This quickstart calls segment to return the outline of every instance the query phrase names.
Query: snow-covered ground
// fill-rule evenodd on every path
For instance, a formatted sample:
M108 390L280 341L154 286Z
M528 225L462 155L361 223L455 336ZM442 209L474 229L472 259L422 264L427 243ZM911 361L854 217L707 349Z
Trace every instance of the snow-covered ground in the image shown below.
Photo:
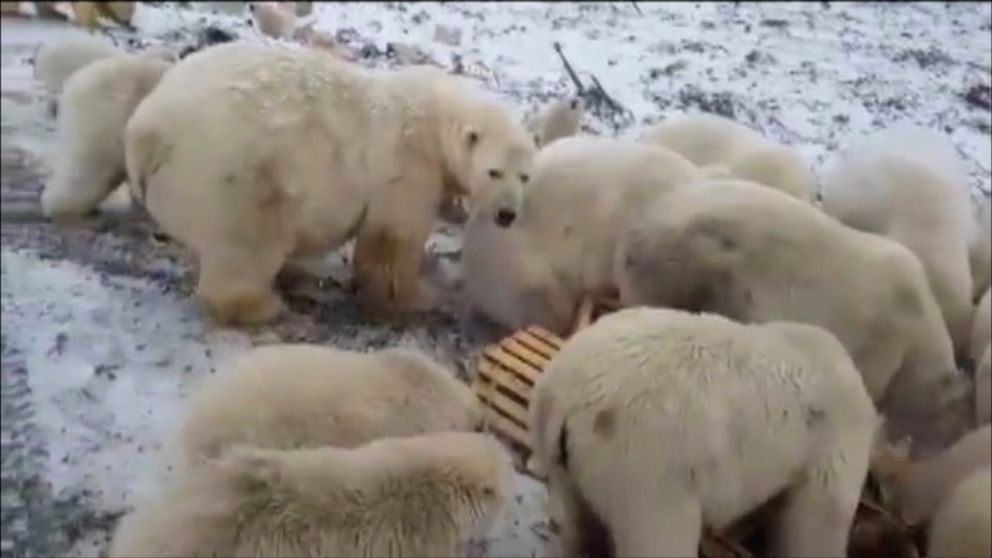
M992 158L990 96L992 9L988 4L830 4L612 3L317 4L316 28L342 38L370 65L392 64L386 55L390 43L417 47L444 67L451 67L455 56L524 115L552 96L575 93L552 44L557 41L586 86L594 75L608 94L627 110L620 117L587 117L587 132L630 137L671 111L708 110L732 116L800 149L818 168L829 153L857 135L906 119L947 132L959 149L970 173L975 196L987 195ZM153 238L153 225L127 222L68 229L38 222L8 222L6 212L2 233L2 556L98 554L121 511L152 489L167 470L161 452L188 390L231 354L258 343L303 340L362 350L396 344L422 347L464 374L480 346L459 327L456 296L446 296L444 310L403 323L377 324L364 321L352 301L333 284L347 274L341 255L329 258L330 285L289 298L293 314L274 326L248 332L206 326L188 295L192 278L184 251ZM51 144L53 123L45 116L40 86L31 79L30 58L36 45L83 31L59 23L3 19L2 32L2 136L4 205L35 197L47 171L43 161ZM490 538L472 547L472 555L541 556L549 552L541 486L520 475L516 494ZM161 3L138 5L136 34L114 32L117 38L184 46L209 22L252 40L263 40L245 24L246 14L229 15ZM450 272L457 267L457 232L442 226L432 240L438 292L451 286ZM438 23L462 30L461 45L451 46L433 40Z

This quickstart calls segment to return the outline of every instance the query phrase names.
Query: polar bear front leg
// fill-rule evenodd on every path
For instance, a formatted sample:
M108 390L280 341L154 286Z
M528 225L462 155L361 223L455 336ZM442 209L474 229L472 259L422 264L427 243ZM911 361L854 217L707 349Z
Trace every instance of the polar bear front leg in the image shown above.
M353 271L359 297L363 305L373 314L381 317L417 309L419 301L418 282L424 248L437 214L441 196L441 177L432 172L423 172L415 176L405 176L402 182L391 185L388 192L371 202L366 220L359 229L354 252Z
M274 247L258 247L251 249L235 246L221 245L199 252L199 277L196 293L208 315L223 325L244 326L260 324L269 321L282 312L284 304L272 287L274 279L286 258L285 252Z

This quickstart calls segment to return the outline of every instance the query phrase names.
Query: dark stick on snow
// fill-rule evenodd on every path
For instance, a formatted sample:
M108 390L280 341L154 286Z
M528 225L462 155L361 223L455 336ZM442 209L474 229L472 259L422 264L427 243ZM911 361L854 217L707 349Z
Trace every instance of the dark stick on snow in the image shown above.
M566 70L574 84L577 90L578 94L582 95L586 91L582 83L577 76L575 72L562 50L560 43L554 41L553 46L561 59Z
M637 2L635 1L631 1L631 3L638 14L642 16L644 15Z
M626 113L627 109L606 93L598 79L593 74L591 77L594 85L601 95L604 100L610 105L613 110L619 113Z

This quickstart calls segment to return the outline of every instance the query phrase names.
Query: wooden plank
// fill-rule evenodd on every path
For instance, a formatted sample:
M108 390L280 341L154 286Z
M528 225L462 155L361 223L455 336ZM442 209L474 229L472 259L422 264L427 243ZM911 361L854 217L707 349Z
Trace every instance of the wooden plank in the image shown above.
M510 338L503 341L501 345L511 353L532 365L536 369L542 371L547 366L551 359L543 355L524 345L514 338Z
M486 378L493 383L499 385L515 394L524 401L529 401L530 394L533 388L533 384L524 381L517 375L501 367L494 365L488 361L483 360L479 363L478 372L480 376Z
M534 368L532 365L521 365L519 366L506 364L504 355L519 359L520 357L512 352L499 352L492 355L486 355L479 361L480 365L484 362L489 363L489 366L494 366L499 368L507 373L517 377L522 381L530 385L534 385L540 377L541 369Z
M498 389L483 392L487 402L495 409L499 411L505 416L516 421L518 425L526 430L529 420L528 406L516 400L505 392Z
M525 333L530 335L536 337L555 350L559 350L563 344L565 340L557 335L540 326L530 326L517 334Z
M529 435L526 429L521 426L514 420L501 413L498 407L492 404L492 401L482 398L488 405L488 411L485 416L487 423L491 425L499 432L512 439L526 448L530 449Z
M560 348L551 345L543 339L525 331L526 332L519 332L512 338L517 342L522 344L541 355L550 360L560 351Z
M516 372L527 375L526 377L536 379L541 371L512 354L501 347L492 347L484 352L484 356L490 360L503 366L504 367Z

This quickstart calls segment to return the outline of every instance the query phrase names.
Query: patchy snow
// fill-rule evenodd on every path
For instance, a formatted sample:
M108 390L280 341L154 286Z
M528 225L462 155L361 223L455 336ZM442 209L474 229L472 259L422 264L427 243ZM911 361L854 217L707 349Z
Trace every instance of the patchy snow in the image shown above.
M558 42L587 87L593 75L630 114L622 119L587 115L586 132L631 137L670 112L709 110L732 116L800 149L819 169L830 152L860 135L905 120L947 132L965 160L976 196L988 191L992 154L990 106L974 99L988 93L992 69L992 8L989 4L835 3L614 3L315 3L316 29L340 38L361 55L359 63L384 67L397 63L385 55L391 43L415 47L447 69L456 58L524 115L555 96L575 93L552 44ZM474 349L462 342L453 311L439 322L378 325L360 321L347 294L329 286L316 304L295 305L290 329L247 332L207 328L189 297L188 262L158 263L172 259L146 229L123 226L84 232L36 224L4 224L2 259L3 423L3 556L60 554L91 555L101 552L118 513L155 487L167 468L161 451L189 389L232 353L262 342L298 338L348 347L365 349L391 344L417 345L462 368ZM26 191L34 196L46 172L40 163L51 144L53 125L44 112L44 97L28 65L36 45L83 32L56 22L2 20L4 203ZM173 3L138 4L135 33L113 31L120 45L159 44L188 47L206 25L214 25L253 41L266 40L246 24L247 13L211 12L211 2L183 10ZM533 556L552 552L543 520L544 491L537 482L519 475L511 502L488 539L470 547L471 556ZM458 234L442 226L429 243L438 273L450 279L457 270ZM461 45L452 46L433 40L437 24L462 30ZM347 276L347 262L334 255L329 275L339 282Z

